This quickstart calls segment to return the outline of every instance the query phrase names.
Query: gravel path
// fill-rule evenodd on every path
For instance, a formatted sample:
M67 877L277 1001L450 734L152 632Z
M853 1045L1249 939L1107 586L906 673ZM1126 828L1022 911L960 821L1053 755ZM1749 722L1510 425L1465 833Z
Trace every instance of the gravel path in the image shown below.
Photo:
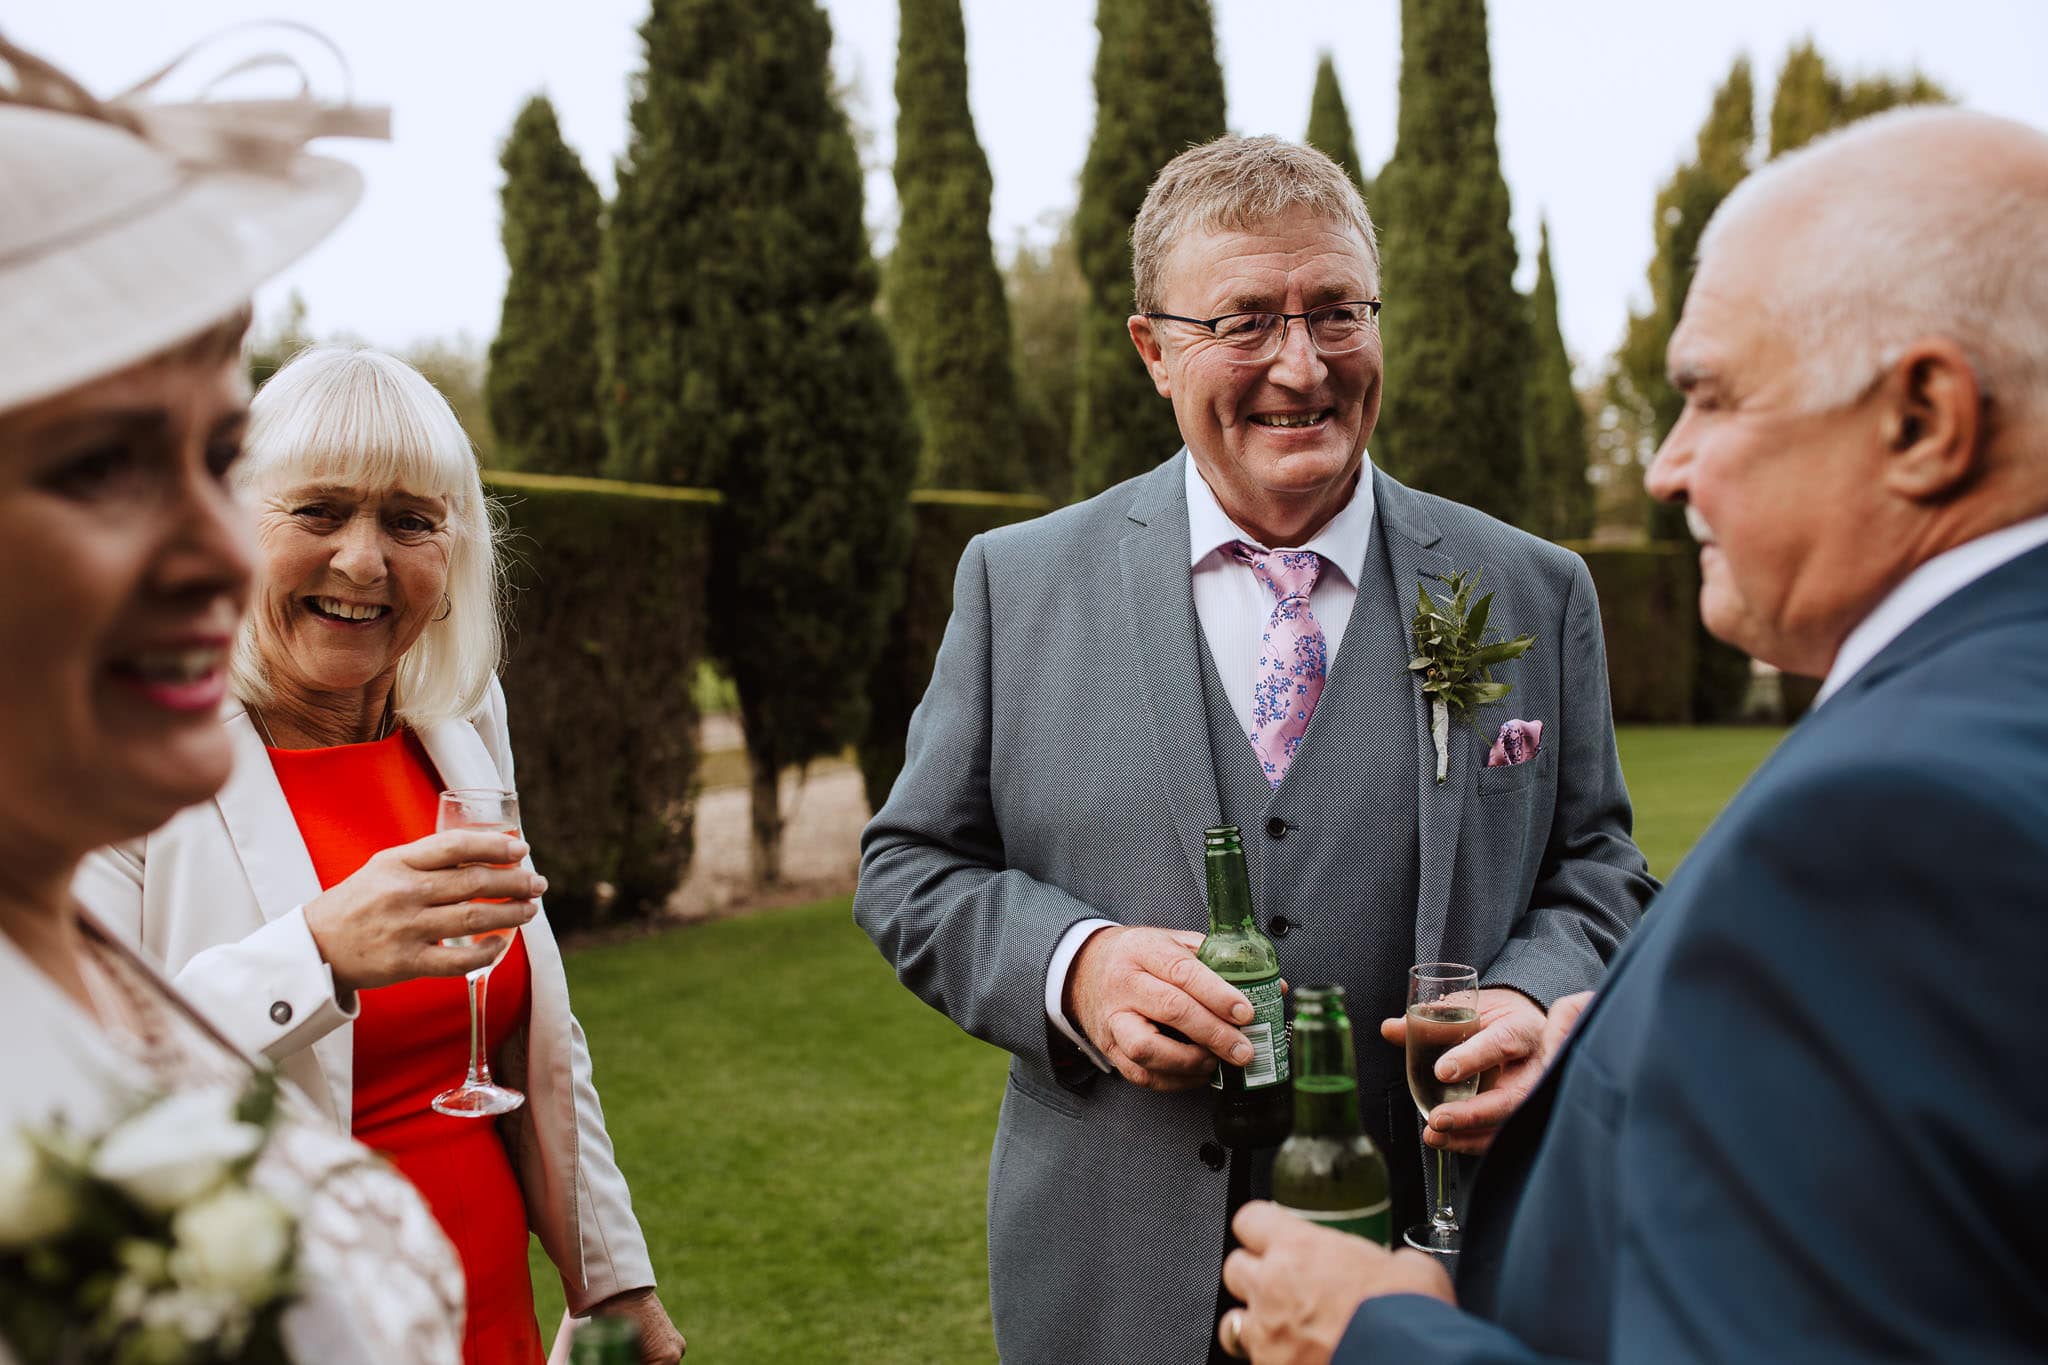
M780 798L785 819L783 883L760 896L751 894L749 793L742 786L705 790L697 799L695 849L689 877L668 901L668 914L675 919L696 920L814 901L851 892L857 876L859 835L870 814L858 768L843 762L819 762L803 774L785 773ZM710 717L705 725L705 749L737 747L737 728L721 717Z

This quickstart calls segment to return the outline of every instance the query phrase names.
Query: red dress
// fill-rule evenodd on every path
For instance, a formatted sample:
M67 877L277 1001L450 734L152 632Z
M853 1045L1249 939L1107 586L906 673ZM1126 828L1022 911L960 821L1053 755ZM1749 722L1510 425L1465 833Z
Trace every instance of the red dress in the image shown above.
M527 1256L528 1224L522 1193L494 1120L439 1115L428 1106L436 1094L460 1083L466 1072L469 1044L466 982L457 977L418 979L359 992L360 1014L354 1025L353 1135L385 1156L418 1188L460 1257L468 1284L465 1365L540 1365L546 1355L536 1321ZM425 751L409 732L379 741L310 750L267 751L324 889L338 884L380 850L434 833L440 782ZM528 1016L532 982L523 937L517 934L488 979L486 1044L494 1061L507 1036Z

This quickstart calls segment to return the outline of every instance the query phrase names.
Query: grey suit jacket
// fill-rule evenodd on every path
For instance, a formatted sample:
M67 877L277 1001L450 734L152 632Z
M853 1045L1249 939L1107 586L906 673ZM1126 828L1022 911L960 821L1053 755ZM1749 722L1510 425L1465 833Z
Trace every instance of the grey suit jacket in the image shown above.
M998 1346L1006 1362L1193 1362L1205 1358L1224 1232L1225 1176L1202 1158L1210 1130L1207 1092L1156 1095L1109 1076L1076 1081L1075 1051L1045 1019L1047 963L1065 930L1085 917L1196 930L1206 927L1201 831L1220 817L1190 579L1183 455L1090 501L975 538L960 561L951 618L927 692L911 721L902 776L866 832L854 914L910 989L969 1032L1014 1054L989 1173L991 1298ZM1413 910L1414 959L1480 963L1486 984L1515 986L1541 1002L1594 985L1655 886L1630 838L1631 815L1614 744L1600 624L1591 579L1578 557L1462 506L1414 492L1374 470L1377 516L1407 615L1422 576L1483 568L1499 630L1538 637L1530 653L1496 673L1515 690L1469 729L1454 723L1448 782L1436 784L1426 707L1416 686L1419 895ZM1373 853L1347 836L1344 788L1293 789L1275 793L1295 863L1313 870L1286 892L1318 925L1282 945L1283 968L1294 981L1335 980L1365 1001L1400 1001L1404 982L1357 980L1358 936L1370 928L1349 880ZM1483 766L1495 729L1509 715L1547 723L1537 759L1508 769ZM1399 1060L1365 1026L1360 1077L1370 1104L1399 1077ZM1344 697L1332 682L1303 745L1347 745Z

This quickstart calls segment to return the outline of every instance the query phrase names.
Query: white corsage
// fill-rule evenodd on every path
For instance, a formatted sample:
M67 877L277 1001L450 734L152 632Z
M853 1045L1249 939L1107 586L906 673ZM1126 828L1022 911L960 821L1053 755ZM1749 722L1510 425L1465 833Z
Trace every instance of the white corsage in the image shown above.
M64 1129L0 1134L0 1335L21 1359L80 1365L288 1365L280 1322L295 1293L296 1210L251 1182L252 1170L278 1119L278 1080L265 1071L240 1095L225 1087L184 1091L152 1102L88 1141Z

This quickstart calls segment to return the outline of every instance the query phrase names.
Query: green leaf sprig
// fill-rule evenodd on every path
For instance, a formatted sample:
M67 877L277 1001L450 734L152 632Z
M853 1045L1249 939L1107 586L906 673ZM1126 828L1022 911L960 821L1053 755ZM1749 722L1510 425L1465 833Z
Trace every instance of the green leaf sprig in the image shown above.
M1485 636L1493 594L1489 593L1474 602L1469 600L1481 577L1481 570L1430 576L1449 590L1448 599L1433 598L1426 587L1418 586L1418 606L1411 625L1416 653L1408 667L1422 675L1424 695L1445 704L1451 715L1465 717L1475 708L1503 700L1511 689L1509 684L1492 680L1489 668L1521 656L1533 646L1535 637L1524 634L1511 639L1488 641Z
M1418 586L1418 605L1411 626L1416 652L1409 669L1421 675L1423 693L1430 703L1432 739L1436 756L1436 781L1440 785L1446 781L1449 760L1448 729L1452 714L1467 720L1476 708L1500 701L1509 694L1512 685L1492 680L1490 667L1517 658L1533 646L1534 636L1523 635L1507 640L1485 638L1493 598L1490 593L1474 602L1470 598L1480 579L1480 570L1430 576L1450 591L1443 601L1431 596L1426 586Z

